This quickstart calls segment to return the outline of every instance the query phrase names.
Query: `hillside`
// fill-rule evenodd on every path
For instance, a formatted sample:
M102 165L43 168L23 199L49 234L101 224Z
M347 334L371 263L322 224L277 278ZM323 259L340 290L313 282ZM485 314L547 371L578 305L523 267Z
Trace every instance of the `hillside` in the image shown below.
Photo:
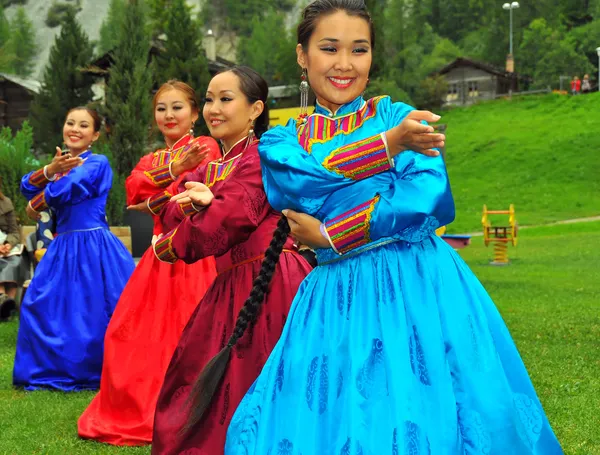
M484 202L491 209L508 209L509 204L514 203L519 225L537 224L578 217L600 215L600 108L600 92L589 95L576 97L555 95L528 97L510 100L501 100L442 112L442 122L447 124L447 165L457 209L456 221L449 227L449 233L481 231L480 221Z
M56 36L60 31L60 27L49 28L45 23L48 11L52 4L50 0L27 0L25 7L29 18L32 22L36 33L36 40L39 52L35 61L35 68L32 77L35 79L41 79L43 71L49 56L50 49L54 42ZM77 18L92 41L98 40L102 22L107 15L110 1L108 0L81 0L81 11L77 14ZM14 5L5 9L5 13L8 19L12 19L19 5Z

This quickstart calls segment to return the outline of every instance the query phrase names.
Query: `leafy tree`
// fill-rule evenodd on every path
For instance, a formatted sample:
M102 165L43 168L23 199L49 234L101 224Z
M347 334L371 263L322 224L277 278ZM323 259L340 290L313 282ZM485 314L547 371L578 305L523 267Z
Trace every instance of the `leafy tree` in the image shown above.
M520 51L524 72L532 76L534 80L534 87L544 87L548 86L555 87L559 86L559 75L581 75L595 70L588 60L583 54L576 52L576 43L572 36L566 35L564 27L554 29L543 19L535 19L525 31Z
M152 74L147 64L150 48L150 38L147 32L146 23L146 14L140 0L129 0L125 9L122 27L119 35L121 39L113 53L114 63L111 67L106 92L106 113L110 128L110 149L115 155L116 172L120 174L129 174L146 149L151 115L151 90L153 81Z
M34 133L34 142L37 149L44 153L54 153L54 148L62 143L62 129L65 115L70 108L86 104L93 98L91 87L93 79L79 70L89 62L93 54L93 47L89 41L88 37L76 20L74 12L70 11L65 15L61 30L50 51L50 58L44 72L41 91L35 96L31 109L31 122Z
M19 7L11 25L10 47L14 60L12 64L12 68L15 74L24 77L30 77L34 68L34 59L37 53L37 49L35 31L32 23L29 19L24 7Z

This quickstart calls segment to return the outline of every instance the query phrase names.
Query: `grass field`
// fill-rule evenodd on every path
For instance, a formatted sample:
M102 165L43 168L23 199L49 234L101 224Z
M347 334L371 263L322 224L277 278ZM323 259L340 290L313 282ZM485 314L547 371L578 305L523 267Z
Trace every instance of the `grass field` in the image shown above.
M512 265L502 268L487 266L492 251L483 246L482 238L474 238L471 246L460 252L485 285L501 311L519 348L552 425L567 455L600 455L600 348L600 257L597 252L600 241L600 222L593 222L522 230L519 247L510 250ZM17 321L0 324L0 454L69 454L148 454L149 448L116 448L77 439L76 420L92 398L92 393L65 394L50 392L22 393L11 388L11 374L17 328Z
M500 100L443 112L441 123L447 124L447 145L446 160L457 208L457 219L449 228L450 233L479 231L483 203L492 209L507 209L510 203L515 204L519 223L523 225L537 225L562 219L600 215L600 108L600 92L577 97L554 95L531 96L513 100Z

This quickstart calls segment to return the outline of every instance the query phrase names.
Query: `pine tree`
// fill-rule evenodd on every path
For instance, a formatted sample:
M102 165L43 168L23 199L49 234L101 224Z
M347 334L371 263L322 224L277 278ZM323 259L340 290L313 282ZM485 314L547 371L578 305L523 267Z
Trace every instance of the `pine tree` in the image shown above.
M166 21L165 35L166 39L164 51L155 60L155 68L156 80L160 84L170 79L178 79L188 84L197 91L198 96L203 96L210 80L210 74L208 70L208 63L202 45L201 29L193 20L191 16L191 10L186 4L185 0L171 0ZM208 132L203 122L198 122L198 132L204 134Z
M370 74L370 78L376 78L385 72L385 48L386 46L384 33L385 29L384 23L385 19L384 15L385 1L383 0L366 0L365 3L371 15L374 27L375 35L375 50L373 54L373 59Z
M114 63L110 70L109 78L106 91L106 110L107 120L110 125L110 147L115 156L116 172L120 174L128 174L146 150L147 141L149 137L148 130L151 117L151 91L153 80L151 71L147 64L150 48L150 38L147 32L146 23L146 14L140 0L129 0L125 8L123 25L119 35L121 39L113 53Z
M43 153L54 153L54 149L62 143L62 128L65 115L70 108L87 104L92 98L93 94L91 88L93 81L91 77L82 73L79 69L88 64L93 55L93 47L90 43L88 37L76 20L74 12L70 12L65 15L61 30L50 51L50 57L44 73L42 87L39 94L35 96L31 110L31 121L33 128L36 149Z
M165 33L167 26L168 14L164 14L166 10L168 12L171 7L172 0L146 0L146 4L148 9L148 24L150 28L150 33L152 38L156 38Z
M294 39L285 27L285 17L283 13L273 8L269 9L260 14L255 15L250 23L252 30L250 36L240 38L237 50L238 61L242 64L250 66L263 76L270 85L282 85L299 80L300 70L294 50L296 44Z
M101 26L98 47L99 54L102 55L114 49L120 40L119 34L123 26L124 13L126 4L124 0L111 0L107 17L106 17Z
M13 71L12 67L14 59L14 55L12 53L12 49L10 49L10 24L6 18L4 14L4 9L0 4L0 72L10 73Z
M14 60L12 67L15 74L26 78L32 74L34 67L34 59L37 53L37 49L35 33L32 22L29 19L24 7L19 7L11 25L10 47L14 56Z

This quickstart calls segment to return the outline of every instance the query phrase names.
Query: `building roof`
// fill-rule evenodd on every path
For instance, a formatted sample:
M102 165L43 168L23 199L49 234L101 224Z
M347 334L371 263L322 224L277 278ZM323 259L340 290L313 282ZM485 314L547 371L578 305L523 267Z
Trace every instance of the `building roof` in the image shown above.
M0 73L0 82L7 80L26 89L27 90L32 93L39 93L41 88L41 84L39 81L31 79L22 78L18 76L4 73Z
M505 78L529 79L529 77L518 73L511 73L487 63L476 61L461 57L459 57L441 69L435 74L444 75L456 68L467 66L479 69L493 75Z
M110 67L114 64L113 51L109 51L94 60L86 67L81 69L83 73L99 76L104 76L108 74ZM217 56L216 60L208 60L208 66L209 72L213 74L220 71L227 69L235 65L234 63ZM149 54L149 58L159 55L164 49L160 42L157 41L151 45Z

